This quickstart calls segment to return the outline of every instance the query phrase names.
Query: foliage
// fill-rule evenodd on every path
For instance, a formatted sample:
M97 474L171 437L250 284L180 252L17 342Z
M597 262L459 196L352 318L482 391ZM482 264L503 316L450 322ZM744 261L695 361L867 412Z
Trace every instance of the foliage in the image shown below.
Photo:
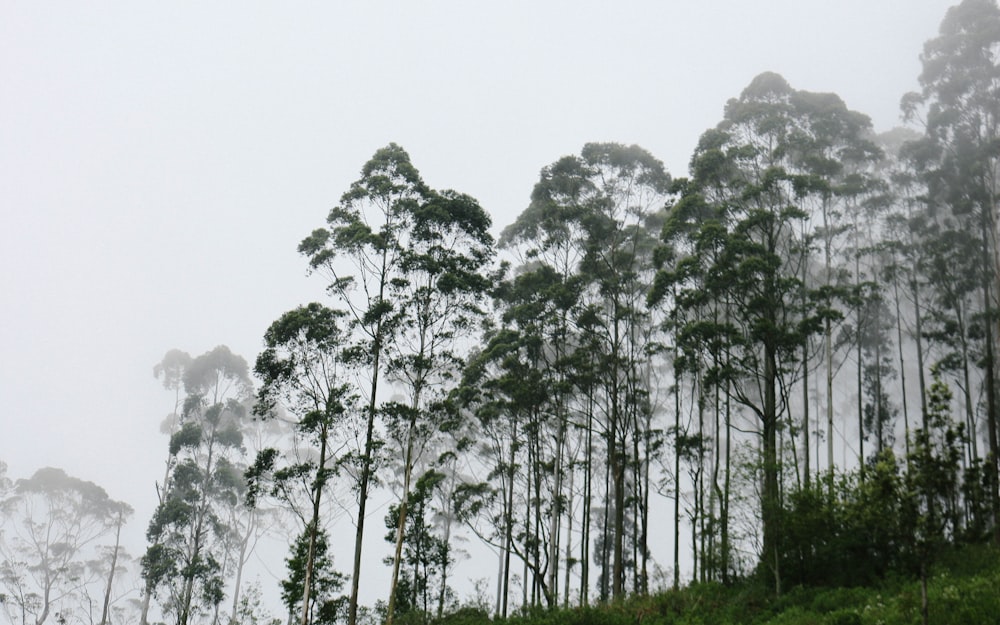
M349 440L342 432L355 414L355 398L345 381L344 347L348 337L343 327L344 313L313 303L285 313L269 327L264 337L265 349L256 360L255 371L263 382L253 412L266 419L286 414L294 419L294 435L290 448L283 451L271 446L259 451L254 462L245 472L248 488L247 502L253 507L265 496L274 498L292 512L303 531L293 546L289 567L292 577L284 582L284 599L291 615L300 610L300 623L306 623L312 618L332 618L330 599L312 596L313 591L329 593L322 580L313 579L316 574L330 575L317 566L330 566L325 557L326 544L321 515L324 491L346 456L340 451ZM289 595L294 590L301 592L297 598Z
M810 197L830 194L831 181L813 171L819 166L814 160L829 150L852 145L859 161L870 159L878 152L860 136L869 127L866 118L847 109L839 99L792 89L781 76L767 72L756 77L738 97L728 102L723 121L703 134L691 162L692 178L675 182L678 199L672 203L662 233L661 261L672 260L659 271L648 299L653 303L670 300L670 321L678 348L677 371L695 376L701 384L720 389L757 418L762 444L760 519L762 523L761 565L781 591L781 574L776 555L781 548L778 433L789 409L782 395L803 363L803 346L829 322L841 318L835 304L847 295L828 286L821 288L807 284L800 269L809 253L810 240L802 234L809 215L802 207ZM841 134L829 134L828 129L833 121L840 121Z
M233 622L242 625L281 625L282 621L269 613L264 605L263 594L259 582L250 584L239 600Z
M103 488L94 483L71 476L61 469L48 467L37 470L30 478L17 480L8 494L3 492L11 486L4 475L5 466L0 462L0 496L6 495L0 502L0 572L0 609L13 622L25 622L28 617L37 625L45 623L51 615L60 620L69 618L85 595L87 585L95 580L88 560L97 541L121 525L132 511L128 505L111 499ZM99 574L106 575L102 563Z
M475 329L481 295L488 286L488 267L494 251L489 217L474 198L452 191L435 192L424 183L406 151L394 143L378 150L362 168L361 175L328 214L326 227L314 230L298 247L309 260L310 268L328 278L327 290L345 306L351 321L352 346L344 354L367 381L368 389L359 389L367 404L363 440L356 454L359 500L348 623L355 625L365 517L369 491L376 475L382 430L402 447L402 494L387 620L392 620L410 479L415 465L433 433L440 429L442 389L451 383L461 359L454 351L455 344ZM406 401L386 401L378 395L383 377L406 388Z
M525 210L493 241L489 216L472 196L428 187L403 148L393 143L377 151L326 218L298 247L340 308L314 303L287 312L270 326L254 371L263 381L254 414L286 419L295 427L292 444L264 449L246 472L241 460L249 384L245 363L221 347L196 359L174 349L154 371L178 402L168 426L168 461L143 563L147 586L181 625L219 610L238 502L275 498L299 520L282 598L303 624L359 621L358 597L368 499L381 486L399 502L385 508L392 573L387 599L365 618L423 625L432 620L467 625L496 618L519 623L836 623L995 620L995 564L959 574L954 554L1000 537L1000 495L997 388L1000 199L1000 9L993 0L965 0L947 13L939 35L924 46L919 93L904 97L904 113L924 128L873 135L870 120L833 94L796 90L776 73L761 73L727 104L719 124L700 135L687 178L671 179L657 158L636 145L593 143L542 168ZM497 556L496 600L445 614L455 604L449 582L458 538L451 534L453 520L465 523ZM338 597L344 581L328 557L327 512L332 504L348 508L356 523L350 596ZM673 592L649 595L650 579L667 579L648 548L658 502L674 508ZM693 584L680 589L681 514L688 518ZM326 497L332 480L349 478L352 498ZM8 579L23 578L28 564L9 561ZM826 466L814 447L826 437ZM825 423L809 410L825 404ZM492 272L495 253L509 261ZM21 607L40 603L25 593Z
M795 587L777 599L753 578L742 579L728 586L717 583L696 584L643 597L637 596L603 606L527 610L506 619L491 619L486 612L475 609L461 609L431 622L443 625L481 625L505 623L509 625L708 625L844 625L907 624L919 621L919 582L913 578L903 577L848 587ZM954 624L999 622L1000 596L994 591L1000 579L1000 554L993 548L974 547L951 550L934 571L929 582L932 623Z
M242 478L243 434L248 414L252 386L246 361L222 345L192 360L178 362L176 367L162 369L165 381L182 379L185 393L179 425L170 436L166 479L161 488L161 500L151 519L146 533L149 545L142 559L142 572L149 592L157 597L165 611L174 615L179 625L185 625L199 614L217 612L225 595L227 568L233 558L234 533L240 532L237 510L242 508L246 486ZM174 362L170 352L164 362Z
M328 553L328 540L326 532L320 529L313 538L311 528L306 528L304 532L296 538L286 562L288 577L281 582L281 597L290 614L296 615L303 607L303 598L308 596L308 605L304 609L306 622L318 625L330 625L337 622L342 622L345 617L348 597L338 594L344 586L344 575L334 570L332 558ZM310 592L306 593L304 588L307 578L307 565ZM310 541L315 542L310 550Z
M413 621L424 622L435 611L431 609L440 593L450 594L444 574L453 560L449 543L436 534L432 522L432 498L446 476L434 470L430 470L419 477L409 495L408 502L409 513L406 519L397 602L395 608L400 614L411 612ZM391 531L385 536L388 542L394 545L398 533L399 505L392 505L385 517L386 527ZM393 563L390 557L386 563Z

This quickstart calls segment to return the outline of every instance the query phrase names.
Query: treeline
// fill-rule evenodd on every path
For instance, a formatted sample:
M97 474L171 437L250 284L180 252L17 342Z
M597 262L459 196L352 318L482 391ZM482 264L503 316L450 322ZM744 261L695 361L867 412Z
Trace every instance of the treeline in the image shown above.
M394 143L377 151L328 215L298 246L329 298L288 311L269 327L253 369L223 346L196 358L172 350L154 370L176 401L164 428L170 443L140 566L143 582L138 621L146 625L152 602L174 623L266 622L257 594L244 592L243 573L258 539L273 526L293 537L281 590L290 623L428 621L458 607L453 570L470 535L491 548L494 587L477 589L479 606L502 618L517 608L594 604L679 586L686 566L693 581L729 582L755 574L777 594L798 585L853 585L895 573L926 578L929 565L944 547L999 538L997 352L1000 347L1000 249L997 220L1000 185L1000 10L992 0L967 0L947 12L939 36L925 45L919 91L903 97L902 110L912 127L875 135L869 119L832 94L796 90L777 74L763 73L726 106L720 123L702 135L685 178L671 178L660 161L641 147L597 142L542 169L527 208L493 240L490 217L472 196L427 186L405 151ZM23 590L49 556L24 542L16 566L5 563L3 604L12 622L46 621L50 594ZM375 609L358 605L364 569L386 554L392 581ZM352 527L353 560L333 565L330 542ZM23 480L6 485L5 513L37 491ZM372 504L392 497L383 527L369 528ZM363 539L384 530L389 547L372 556ZM672 546L671 564L652 558L652 544Z

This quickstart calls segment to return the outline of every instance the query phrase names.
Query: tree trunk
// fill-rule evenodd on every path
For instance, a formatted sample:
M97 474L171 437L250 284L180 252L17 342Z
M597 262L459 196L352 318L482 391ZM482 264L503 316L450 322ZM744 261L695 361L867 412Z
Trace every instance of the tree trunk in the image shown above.
M808 388L809 353L808 337L803 341L803 378L802 382L803 400L802 432L803 450L803 467L802 476L805 489L809 489L811 480L810 457L809 389Z
M612 591L613 598L617 600L624 597L624 539L625 495L625 456L624 447L626 442L620 434L621 422L619 354L620 336L618 302L614 304L613 334L611 379L611 418L609 428L609 440L608 449L614 489L614 505Z
M124 514L120 509L116 526L115 543L113 548L103 603L102 614L100 625L109 625L110 608L112 589L120 546L120 534L124 519Z
M902 320L900 301L900 296L898 286L898 275L893 275L893 289L896 318L897 342L903 413L904 421L905 449L907 457L907 462L909 462L910 450L910 424L907 395L906 374L906 365L903 350L903 343Z
M779 518L778 477L779 469L777 451L777 411L776 396L777 374L776 349L768 343L764 348L764 389L765 393L763 416L763 463L764 479L762 500L762 523L763 527L762 558L766 568L772 573L776 595L781 595L781 580L779 564L778 522Z
M830 496L833 497L835 468L834 453L834 435L833 384L834 375L832 333L831 321L828 317L824 322L824 342L826 378L826 406L827 426L828 488ZM822 213L824 234L824 253L825 283L828 288L832 287L831 281L832 271L832 244L829 220L829 199L825 196L822 203Z
M563 598L563 608L568 610L569 606L571 577L572 545L572 539L574 527L574 516L573 512L574 500L574 491L575 473L573 458L571 458L567 495L568 499L566 507L567 511L567 537L565 551L564 583Z
M833 368L833 358L831 321L827 319L824 327L826 370L826 402L827 424L828 484L828 490L831 497L833 497L835 468L834 453L834 437L833 382L834 373Z
M680 452L681 430L681 404L680 399L681 387L679 370L675 367L675 377L674 394L675 402L674 477L674 537L673 566L674 570L673 581L673 590L679 590L680 570L679 562L680 544L679 534L680 522ZM679 350L675 350L675 361L679 356Z
M554 462L554 483L552 495L552 506L549 519L548 583L549 593L549 606L554 607L558 601L558 574L559 544L561 531L563 486L563 464L565 451L566 423L565 417L562 413L561 408L557 408L558 417L559 421Z
M590 556L591 520L593 488L593 460L594 446L593 441L595 404L593 394L593 384L589 383L587 389L587 418L585 458L584 493L582 521L583 525L581 541L581 605L586 607L589 603Z
M864 449L865 433L864 424L863 401L862 366L863 361L861 341L861 335L862 317L859 303L857 314L856 360L857 358L856 375L857 403L857 420L859 428L859 452L858 456L859 462L860 474L863 480L865 473L865 458Z
M309 618L309 605L313 580L316 543L319 530L320 511L322 492L325 482L325 465L326 459L328 427L324 424L321 429L320 456L313 496L312 517L309 527L309 542L307 552L307 557L303 579L302 611L299 625L308 625Z
M513 534L513 503L516 451L515 443L519 437L515 422L513 429L507 475L507 494L505 514L504 565L501 618L506 619L508 611L509 599L510 565Z
M360 582L361 560L363 545L364 527L366 518L368 491L372 468L372 460L371 456L374 451L374 424L376 409L376 401L381 351L381 328L377 328L373 346L372 378L367 416L365 444L361 470L358 498L358 510L355 539L351 587L348 612L348 625L357 625L358 599Z
M724 488L721 512L722 525L721 529L722 549L722 582L728 585L730 581L729 574L730 566L729 510L731 479L731 437L732 433L731 418L731 400L728 386L730 381L726 380L727 390L725 397L725 425L726 429L725 452L725 467Z
M247 534L240 539L240 550L237 559L237 566L234 584L232 607L230 618L230 625L238 625L236 617L241 597L242 576L246 562L246 556L249 545L251 533L254 529L253 523L249 522L247 528Z
M1000 543L1000 445L998 445L998 426L996 384L997 371L995 366L994 323L986 323L985 356L988 441L990 451L987 464L987 477L989 483L994 530L994 542ZM986 267L990 266L989 243L989 233L994 229L989 227L987 221L992 216L983 210L982 225L982 252L984 265L983 292L986 319L993 319L993 297ZM994 207L990 206L990 214ZM995 280L1000 280L998 275ZM1000 253L998 249L995 254Z
M392 625L394 618L394 613L397 597L398 582L407 517L413 461L413 442L416 414L416 410L414 406L409 425L407 437L407 444L404 456L404 463L403 490L399 507L396 532L390 590L386 614L386 625Z

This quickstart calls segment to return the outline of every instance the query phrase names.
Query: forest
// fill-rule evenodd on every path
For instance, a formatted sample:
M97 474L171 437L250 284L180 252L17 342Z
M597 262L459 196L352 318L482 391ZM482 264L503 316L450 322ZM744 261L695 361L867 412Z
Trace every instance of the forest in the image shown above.
M457 190L429 188L401 145L379 148L342 196L297 247L319 296L272 321L252 361L221 346L197 356L172 348L152 370L169 398L153 518L141 519L97 485L48 466L16 480L0 462L0 613L11 623L417 624L548 617L557 610L626 605L629 601L750 585L768 602L810 589L852 589L909 579L918 590L912 615L928 623L936 566L966 549L990 551L1000 540L1000 370L1000 9L993 0L966 0L946 12L937 37L924 44L918 90L901 97L904 126L877 135L865 113L852 110L835 94L798 90L776 73L761 73L726 104L718 124L702 133L685 176L671 175L654 155L637 145L590 143L542 168L523 213L493 236L491 217L476 199ZM262 537L284 535L279 606L269 606L244 574ZM379 566L391 573L376 605L362 605L360 590ZM120 537L125 523L142 523L147 543L130 559ZM471 591L455 569L473 550L484 580ZM695 621L701 598L673 616L656 613L662 623ZM353 559L333 561L332 544L348 545ZM668 561L652 557L653 544L667 545ZM836 622L870 622L853 612ZM385 535L375 550L366 537Z

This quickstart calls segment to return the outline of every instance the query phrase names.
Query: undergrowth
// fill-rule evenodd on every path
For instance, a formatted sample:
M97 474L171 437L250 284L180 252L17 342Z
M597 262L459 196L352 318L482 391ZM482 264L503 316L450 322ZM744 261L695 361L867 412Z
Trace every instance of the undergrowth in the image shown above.
M891 577L871 586L827 588L794 587L778 597L758 582L749 579L730 585L702 583L643 597L638 596L610 604L584 607L524 610L504 620L504 625L917 625L921 624L921 585L918 579ZM1000 550L990 547L969 547L943 555L928 576L928 622L937 625L1000 625ZM464 608L442 618L435 625L497 625L501 622L478 609Z

